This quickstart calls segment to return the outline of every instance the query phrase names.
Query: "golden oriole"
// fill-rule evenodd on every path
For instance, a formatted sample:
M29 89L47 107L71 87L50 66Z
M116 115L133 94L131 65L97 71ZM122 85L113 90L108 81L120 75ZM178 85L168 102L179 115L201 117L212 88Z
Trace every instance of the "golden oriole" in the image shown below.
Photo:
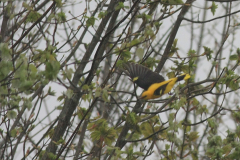
M165 81L164 77L155 72L152 71L146 67L143 66L139 64L131 63L126 63L124 66L126 75L130 77L134 83L138 84L137 85L145 90L142 94L140 98L146 100L158 98L162 96L162 95L170 92L176 82L183 80L186 80L190 78L190 75L185 73L179 76Z

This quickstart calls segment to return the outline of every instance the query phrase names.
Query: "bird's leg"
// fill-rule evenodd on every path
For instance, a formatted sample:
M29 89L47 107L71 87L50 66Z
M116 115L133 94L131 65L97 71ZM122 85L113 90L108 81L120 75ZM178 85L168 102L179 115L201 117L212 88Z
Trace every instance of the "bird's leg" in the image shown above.
M173 95L173 93L171 92L167 93L170 95Z

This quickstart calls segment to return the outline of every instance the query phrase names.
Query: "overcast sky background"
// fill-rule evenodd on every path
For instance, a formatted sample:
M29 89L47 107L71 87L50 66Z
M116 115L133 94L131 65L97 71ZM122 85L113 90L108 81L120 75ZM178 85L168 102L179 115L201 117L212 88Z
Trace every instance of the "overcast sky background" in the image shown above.
M51 83L44 88L46 93L50 85L56 93L56 97L51 96L46 99L44 106L40 111L39 121L41 121L39 126L44 127L43 128L51 122L59 115L60 111L55 109L60 104L57 100L57 97L61 95L62 93L67 91L57 83ZM194 33L192 49L197 50L198 48L196 41L200 35L199 35L202 24L195 23L192 27L192 23L186 21L182 21L182 26L186 26L180 28L177 35L179 52L179 55L184 57L188 51L190 47L191 41L191 27L195 28L194 29ZM204 24L212 27L206 27L203 43L200 50L200 53L203 53L203 46L206 46L210 48L218 48L221 41L221 37L220 33L222 32L224 24L224 18ZM66 14L68 20L69 19L73 18L72 15L76 17L82 14L86 7L90 9L90 10L94 10L96 5L95 1L91 1L89 6L86 5L85 1L79 1L79 5L69 6L63 9ZM232 38L236 38L233 50L231 51L231 46L224 46L224 57L221 58L226 58L222 63L223 67L225 62L226 64L230 55L236 53L236 48L239 47L240 40L239 27L230 27L230 34L228 40L232 40ZM201 67L197 69L195 80L197 82L206 79L208 73L211 66L211 61L209 62L207 61L205 56L199 58ZM189 11L193 13L193 19L195 20L199 19L201 22L203 15L203 10L205 1L201 0L196 0L193 5ZM179 12L173 16L162 21L162 25L155 41L166 33L173 24ZM216 11L215 15L213 15L209 8L206 20L209 20L226 14L224 9L223 13L223 8L227 3L216 3L219 7ZM233 121L229 118L229 114L223 115L226 120L225 122L226 126L222 126L221 133L222 131L222 135L226 135L226 127L233 129L235 128ZM97 28L100 21L96 20L94 27L90 29L91 33L89 33L88 39L84 39L84 43L89 43L93 34L95 33L95 29ZM58 31L59 43L57 47L61 46L65 42L63 38L66 35L64 31L59 28ZM77 52L80 60L85 50L84 45L81 45ZM33 129L38 136L40 138L47 128L43 130L40 128ZM81 23L74 19L71 22L73 29L77 29ZM239 4L240 2L233 2L231 13L232 12L239 10L239 5L233 5L235 4ZM162 119L163 120L167 120L169 112L160 114ZM67 54L57 53L59 60L67 56ZM182 120L185 114L181 115L181 111L177 114L177 119ZM165 68L169 68L174 64L168 60L166 64ZM44 41L38 48L43 50L46 46ZM79 38L83 30L82 27L76 37ZM240 21L239 13L235 15L237 21ZM19 153L20 158L22 154L22 149L18 147ZM185 17L191 19L191 14L187 13ZM143 89L138 89L137 94L140 95ZM229 96L229 100L237 98L236 95L231 97ZM71 50L65 47L60 50L62 51ZM235 22L232 18L230 23L232 26ZM22 4L20 3L16 6L21 9ZM53 111L54 110L54 114L47 115L48 113ZM208 2L208 7L211 7L211 2ZM118 33L121 33L122 28L119 28ZM199 128L200 136L203 131ZM78 122L75 120L74 125L76 126ZM90 105L86 103L86 109ZM42 121L42 117L46 117L44 121ZM160 15L153 15L153 17L157 17ZM163 75L164 76L167 80L167 75ZM84 107L83 104L82 102L81 107ZM91 12L88 12L89 17ZM169 95L167 95L162 98L165 98ZM173 10L177 8L178 7L174 7ZM207 104L209 102L202 102ZM89 68L84 69L87 71ZM239 36L233 36L238 34ZM159 5L159 10L161 9ZM72 40L76 41L77 39ZM141 23L139 20L139 24Z

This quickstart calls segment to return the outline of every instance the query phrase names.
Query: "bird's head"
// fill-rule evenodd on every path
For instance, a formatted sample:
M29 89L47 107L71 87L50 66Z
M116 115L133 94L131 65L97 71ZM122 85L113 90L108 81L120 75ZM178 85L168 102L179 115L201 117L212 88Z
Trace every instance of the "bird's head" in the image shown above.
M190 78L191 76L188 74L182 74L185 75L184 80L186 80Z
M144 91L140 97L140 99L148 100L149 99L149 95L147 91Z
M148 91L144 91L140 97L140 99L148 100L153 99L160 97L162 96L158 95L158 96L155 95L151 92L147 90Z

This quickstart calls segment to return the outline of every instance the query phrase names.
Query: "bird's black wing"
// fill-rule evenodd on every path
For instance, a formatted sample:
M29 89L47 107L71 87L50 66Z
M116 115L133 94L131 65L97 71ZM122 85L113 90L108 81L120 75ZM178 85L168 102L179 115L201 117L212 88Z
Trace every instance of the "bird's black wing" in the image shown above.
M131 78L133 82L137 84L137 85L145 90L147 90L149 87L150 86L155 83L159 83L165 81L164 77L155 72L152 71L148 68L143 66L143 65L132 63L126 63L124 66L125 70L124 72Z

